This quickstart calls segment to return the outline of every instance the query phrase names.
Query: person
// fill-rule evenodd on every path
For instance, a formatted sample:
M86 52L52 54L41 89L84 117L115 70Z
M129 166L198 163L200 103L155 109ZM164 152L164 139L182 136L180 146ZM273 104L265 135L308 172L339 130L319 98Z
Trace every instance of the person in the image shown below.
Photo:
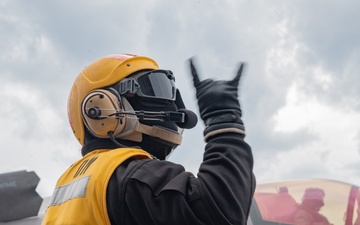
M204 138L206 144L202 163L196 176L185 170L183 166L166 160L169 155L182 142L182 130L194 127L197 121L196 114L186 109L179 90L175 87L175 78L171 70L162 70L152 58L128 54L117 54L103 57L91 63L78 75L71 90L68 102L68 116L74 135L82 146L81 152L83 157L68 168L58 180L43 220L42 224L111 224L115 225L152 224L180 225L213 224L246 224L256 183L253 171L253 159L251 147L244 141L245 131L238 96L238 85L243 69L241 65L235 78L229 81L208 79L200 81L192 58L189 62L201 118L205 123Z
M307 188L304 193L301 204L300 204L294 220L296 225L330 225L330 223L327 218L323 215L319 213L320 209L324 206L324 201L325 193L323 189L317 188Z

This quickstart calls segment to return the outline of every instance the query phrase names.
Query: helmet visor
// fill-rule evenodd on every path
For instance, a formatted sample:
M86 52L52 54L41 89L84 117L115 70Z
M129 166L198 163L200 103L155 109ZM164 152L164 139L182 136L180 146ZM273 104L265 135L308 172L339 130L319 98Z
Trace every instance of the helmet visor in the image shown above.
M120 83L119 90L120 95L131 94L135 94L141 97L151 98L156 99L162 99L175 101L176 95L175 79L171 71L165 70L155 70L142 74L136 75L132 77L123 79Z

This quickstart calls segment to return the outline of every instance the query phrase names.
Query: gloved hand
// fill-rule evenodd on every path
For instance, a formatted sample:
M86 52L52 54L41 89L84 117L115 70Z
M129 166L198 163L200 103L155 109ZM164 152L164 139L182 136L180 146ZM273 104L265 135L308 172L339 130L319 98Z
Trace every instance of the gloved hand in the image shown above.
M211 79L200 81L192 59L190 59L190 67L194 85L196 89L196 95L199 107L200 115L205 124L204 137L206 142L211 136L221 133L228 132L233 132L240 133L245 135L245 129L241 119L242 113L238 97L238 85L243 70L244 64L242 63L234 79L230 81L221 80L215 81Z

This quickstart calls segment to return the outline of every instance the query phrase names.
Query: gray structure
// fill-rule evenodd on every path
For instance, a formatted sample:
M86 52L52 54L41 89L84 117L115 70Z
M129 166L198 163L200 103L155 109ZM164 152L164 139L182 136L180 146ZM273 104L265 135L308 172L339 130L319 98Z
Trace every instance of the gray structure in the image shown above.
M36 192L36 188L40 180L36 173L32 171L31 172L23 171L14 172L2 174L0 174L0 224L30 224L28 223L19 223L20 219L29 218L38 216L39 211L43 201L42 197ZM9 221L15 221L16 219L17 223L6 223Z

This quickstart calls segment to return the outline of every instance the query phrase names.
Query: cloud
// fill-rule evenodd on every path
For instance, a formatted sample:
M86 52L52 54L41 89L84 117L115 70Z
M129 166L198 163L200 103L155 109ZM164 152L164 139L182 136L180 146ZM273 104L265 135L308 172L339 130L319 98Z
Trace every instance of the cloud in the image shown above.
M33 170L44 180L38 185L43 194L49 195L61 171L78 158L80 154L75 145L68 141L71 137L70 129L67 129L67 123L66 118L53 108L44 95L44 93L29 86L23 83L14 83L3 79L0 88L0 94L7 100L2 103L2 114L5 119L1 119L2 129L2 133L0 141L4 147L0 150L2 157L0 156L1 172L7 172L24 169L29 170Z
M83 0L46 2L39 1L1 1L0 25L0 74L1 78L0 93L5 97L2 104L4 108L1 123L7 129L2 131L1 140L4 158L0 167L1 172L23 167L35 170L43 180L40 187L44 193L50 193L58 175L80 156L78 143L71 133L67 119L66 105L70 88L77 74L92 61L102 56L115 53L132 53L149 56L157 61L161 68L174 70L177 85L188 108L198 113L197 103L189 74L187 59L196 55L196 61L201 78L232 79L241 61L247 63L239 92L247 134L246 140L251 144L255 158L255 171L259 181L265 180L317 176L343 179L346 172L349 181L360 182L359 174L354 167L359 161L359 113L360 108L359 47L358 13L359 3L355 1L322 1L312 2L279 0L274 2L258 1L204 1L200 0L168 1L163 0L141 1L87 1ZM203 124L200 120L197 127L185 132L183 144L171 155L170 160L180 163L196 174L201 161L205 144L202 137Z

